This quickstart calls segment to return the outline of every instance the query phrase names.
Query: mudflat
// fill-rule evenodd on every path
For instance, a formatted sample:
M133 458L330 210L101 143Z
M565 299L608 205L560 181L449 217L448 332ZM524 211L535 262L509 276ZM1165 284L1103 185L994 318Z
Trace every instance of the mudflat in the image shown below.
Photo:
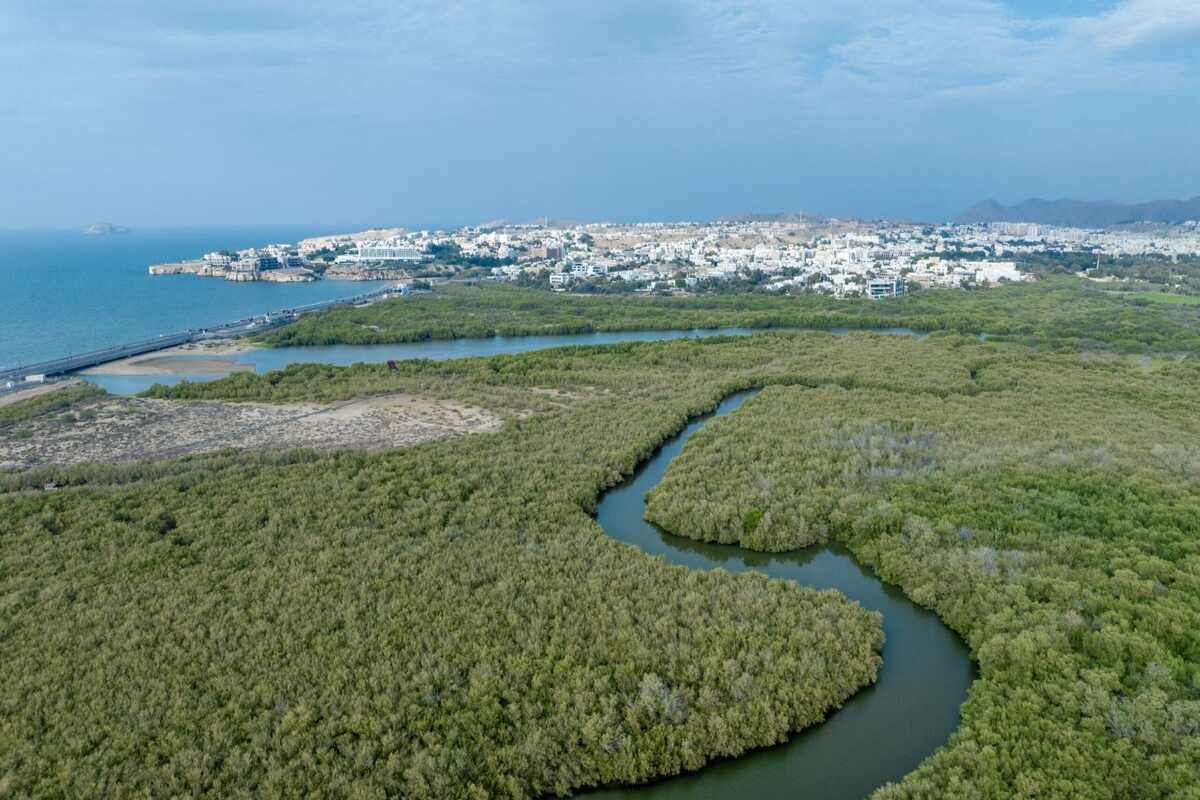
M224 357L256 349L252 344L223 341L211 343L188 344L162 350L154 353L121 359L81 370L79 374L112 375L145 375L160 374L183 375L226 375L234 372L253 371L253 364L240 362Z
M82 374L117 375L144 375L161 374L184 375L224 375L234 372L254 371L254 365L229 359L168 356L157 356L127 359L87 369Z

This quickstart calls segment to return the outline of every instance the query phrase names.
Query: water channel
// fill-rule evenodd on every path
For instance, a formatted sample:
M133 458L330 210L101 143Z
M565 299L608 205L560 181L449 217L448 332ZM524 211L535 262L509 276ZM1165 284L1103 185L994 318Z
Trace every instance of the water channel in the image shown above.
M911 603L897 587L885 585L838 544L779 554L758 553L735 546L703 543L665 533L643 519L645 494L657 484L691 435L710 418L734 412L754 391L731 395L711 414L693 421L638 469L634 476L605 494L597 510L597 520L608 535L676 564L696 569L754 570L811 587L836 589L865 607L882 612L886 640L878 682L858 692L823 723L796 734L787 743L714 763L699 771L644 786L613 788L589 793L598 798L672 799L861 798L885 783L899 779L945 742L959 724L959 710L976 671L965 644L932 613ZM752 334L759 329L725 328L683 331L644 331L445 340L386 345L254 349L228 356L260 373L298 363L346 364L417 358L437 360L516 353L562 346ZM114 394L133 394L157 383L214 379L214 375L159 374L155 375L86 375ZM881 334L926 336L907 328L874 329ZM825 332L844 335L850 330L834 329Z
M388 360L419 359L443 360L519 353L573 345L598 345L637 341L656 341L686 338L691 339L722 335L739 336L769 331L799 331L795 328L719 328L714 329L597 332L580 334L513 336L496 336L484 338L436 340L391 344L365 345L299 346L272 348L258 348L216 357L238 364L251 366L256 373L263 373L298 363L319 363L345 366L358 362L382 363ZM170 385L184 380L195 381L213 380L225 374L188 374L185 366L173 372L133 375L109 374L87 374L82 376L114 394L129 395L144 391L156 383ZM888 335L909 335L921 338L929 335L908 327L866 329L874 333ZM215 357L201 353L196 355L180 354L174 359L183 366L190 360L207 360ZM835 335L847 335L852 329L835 328L821 330Z
M674 563L697 569L753 570L820 589L834 588L864 607L882 612L886 642L877 683L858 692L821 724L794 735L787 743L709 765L702 770L648 785L607 789L590 793L588 797L666 800L673 798L757 800L770 798L857 799L909 772L947 740L959 723L959 709L976 672L965 643L933 614L909 601L898 588L886 585L859 564L843 546L832 545L779 554L758 553L735 546L704 543L668 534L643 519L645 494L660 482L667 468L689 438L713 416L728 415L754 394L754 390L727 397L712 414L694 421L639 468L632 478L603 495L596 519L608 535Z

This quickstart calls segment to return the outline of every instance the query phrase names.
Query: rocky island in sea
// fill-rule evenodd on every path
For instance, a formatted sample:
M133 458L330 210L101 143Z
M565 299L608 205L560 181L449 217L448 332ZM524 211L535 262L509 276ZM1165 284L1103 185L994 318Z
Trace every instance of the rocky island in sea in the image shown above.
M126 227L107 222L100 222L89 225L83 229L83 233L87 235L106 235L127 234L132 232L131 228Z

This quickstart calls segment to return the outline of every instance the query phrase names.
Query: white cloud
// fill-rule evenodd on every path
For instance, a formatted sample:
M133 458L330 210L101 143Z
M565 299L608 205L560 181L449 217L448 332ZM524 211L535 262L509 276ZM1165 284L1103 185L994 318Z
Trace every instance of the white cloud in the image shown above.
M525 89L572 87L583 94L609 82L644 85L695 80L719 91L758 92L789 108L828 112L913 107L980 97L1133 88L1178 89L1195 81L1199 47L1167 57L1153 52L1156 42L1200 40L1200 0L1126 0L1103 14L1031 20L996 0L853 0L837 3L784 0L686 0L648 4L634 0L564 5L518 0L413 0L400 4L378 0L347 6L304 0L206 3L203 14L150 0L85 1L72 12L28 0L15 0L0 16L0 67L23 78L25 89L0 82L0 103L17 93L36 98L39 80L62 94L83 83L81 71L94 82L118 82L122 91L164 92L214 75L233 80L240 69L248 80L290 94L299 77L324 83L323 90L401 92L417 81L486 92L507 81ZM46 53L31 76L26 65Z
M989 0L914 2L894 0L881 3L843 5L822 15L796 15L793 4L762 3L752 8L759 23L749 37L745 29L730 38L751 62L808 68L799 76L819 105L858 100L869 103L893 101L927 103L948 99L1020 93L1062 93L1101 89L1176 89L1194 81L1200 46L1188 55L1158 56L1148 46L1162 41L1200 39L1200 3L1195 0L1128 0L1109 11L1091 16L1033 19L1021 16L1003 4ZM816 25L826 35L823 41L788 42L793 30Z
M1200 34L1200 3L1195 0L1129 0L1113 9L1099 15L1071 20L1067 26L1067 37L1085 42L1107 50L1123 50L1168 39Z

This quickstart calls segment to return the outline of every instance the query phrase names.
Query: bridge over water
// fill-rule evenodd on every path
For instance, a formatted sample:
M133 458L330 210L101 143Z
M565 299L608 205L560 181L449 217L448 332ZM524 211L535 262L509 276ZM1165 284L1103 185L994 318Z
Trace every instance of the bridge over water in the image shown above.
M0 391L4 391L9 383L19 385L30 375L57 376L121 359L148 353L198 341L232 338L265 331L292 322L302 314L347 305L355 305L376 300L405 291L398 285L385 287L349 298L317 302L242 319L207 328L193 329L161 335L157 337L45 361L0 369Z

